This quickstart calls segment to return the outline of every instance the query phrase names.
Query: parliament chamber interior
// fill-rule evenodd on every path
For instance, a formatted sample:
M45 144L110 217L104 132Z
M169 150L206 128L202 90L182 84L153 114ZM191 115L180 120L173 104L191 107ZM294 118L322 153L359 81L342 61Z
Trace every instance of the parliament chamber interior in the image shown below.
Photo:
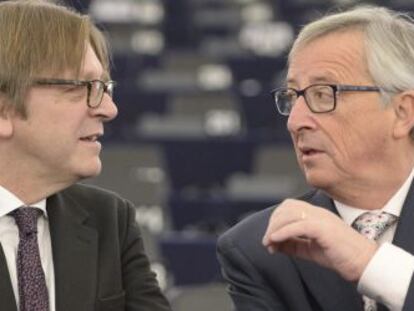
M112 53L112 79L118 82L113 98L119 109L118 117L106 125L102 155L103 170L100 176L85 182L109 189L132 201L137 209L137 221L141 227L146 249L161 286L176 311L231 310L231 305L215 254L216 239L221 233L251 213L275 204L285 198L304 193L308 189L298 167L286 125L286 117L278 115L269 91L284 83L287 52L302 25L330 11L359 4L378 4L402 11L413 11L414 4L412 0L365 1L339 0L94 0L65 1L82 12L90 14L107 35Z

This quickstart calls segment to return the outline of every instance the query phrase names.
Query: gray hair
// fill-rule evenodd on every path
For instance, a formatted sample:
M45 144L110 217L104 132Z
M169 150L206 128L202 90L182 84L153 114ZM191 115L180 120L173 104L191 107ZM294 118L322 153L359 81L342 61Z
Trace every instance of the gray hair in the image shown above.
M302 29L294 43L289 55L289 63L295 52L308 43L320 37L334 32L351 30L356 29L363 33L365 40L365 51L368 71L375 84L388 92L382 92L382 100L385 106L389 103L394 94L414 88L414 19L407 14L398 12L383 7L365 6L355 8L347 11L326 16L307 25Z

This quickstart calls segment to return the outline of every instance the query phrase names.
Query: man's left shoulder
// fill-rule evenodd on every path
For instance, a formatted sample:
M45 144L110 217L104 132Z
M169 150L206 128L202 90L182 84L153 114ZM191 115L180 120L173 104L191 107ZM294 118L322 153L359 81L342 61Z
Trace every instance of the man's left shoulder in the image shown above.
M92 185L79 183L71 186L56 195L60 196L66 202L70 202L77 205L83 209L86 209L90 212L96 210L103 212L106 210L114 210L124 209L128 206L132 206L132 203L118 195L117 193Z
M278 207L281 202L278 202L272 206L254 213L248 216L225 232L219 237L218 244L239 243L246 245L250 244L251 247L261 245L261 241L266 230L270 218L274 210ZM314 188L306 193L296 198L310 203L315 200L319 200L320 195ZM233 247L236 245L226 245L229 247Z
M62 193L72 196L81 196L79 197L87 196L85 197L96 196L100 197L102 196L108 198L108 197L112 197L120 199L122 199L118 194L110 190L99 187L94 185L83 183L76 183L67 188L62 191Z

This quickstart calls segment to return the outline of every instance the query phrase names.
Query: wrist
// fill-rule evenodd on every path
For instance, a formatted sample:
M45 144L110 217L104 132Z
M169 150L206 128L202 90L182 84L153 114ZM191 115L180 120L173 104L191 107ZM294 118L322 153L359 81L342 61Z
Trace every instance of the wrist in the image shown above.
M358 282L359 282L360 279L365 270L369 263L372 259L377 251L379 247L379 246L376 242L372 240L368 240L369 243L366 243L363 250L361 250L360 254L355 262L356 262L355 271L355 273L351 281Z

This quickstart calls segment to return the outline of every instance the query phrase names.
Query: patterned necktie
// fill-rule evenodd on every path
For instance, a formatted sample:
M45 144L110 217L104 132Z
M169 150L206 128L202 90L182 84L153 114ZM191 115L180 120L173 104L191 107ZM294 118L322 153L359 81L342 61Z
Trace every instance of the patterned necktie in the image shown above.
M351 226L363 235L369 239L373 240L377 240L387 229L397 221L397 217L388 213L384 212L377 214L371 212L367 212L360 215ZM368 297L363 296L364 308L365 311L377 311L377 306L376 301Z
M42 213L41 209L30 207L21 207L10 213L14 218L19 230L19 242L16 262L17 266L18 283L20 304L20 311L49 311L48 291L46 285L45 276L41 264L39 250L37 235L37 219Z

